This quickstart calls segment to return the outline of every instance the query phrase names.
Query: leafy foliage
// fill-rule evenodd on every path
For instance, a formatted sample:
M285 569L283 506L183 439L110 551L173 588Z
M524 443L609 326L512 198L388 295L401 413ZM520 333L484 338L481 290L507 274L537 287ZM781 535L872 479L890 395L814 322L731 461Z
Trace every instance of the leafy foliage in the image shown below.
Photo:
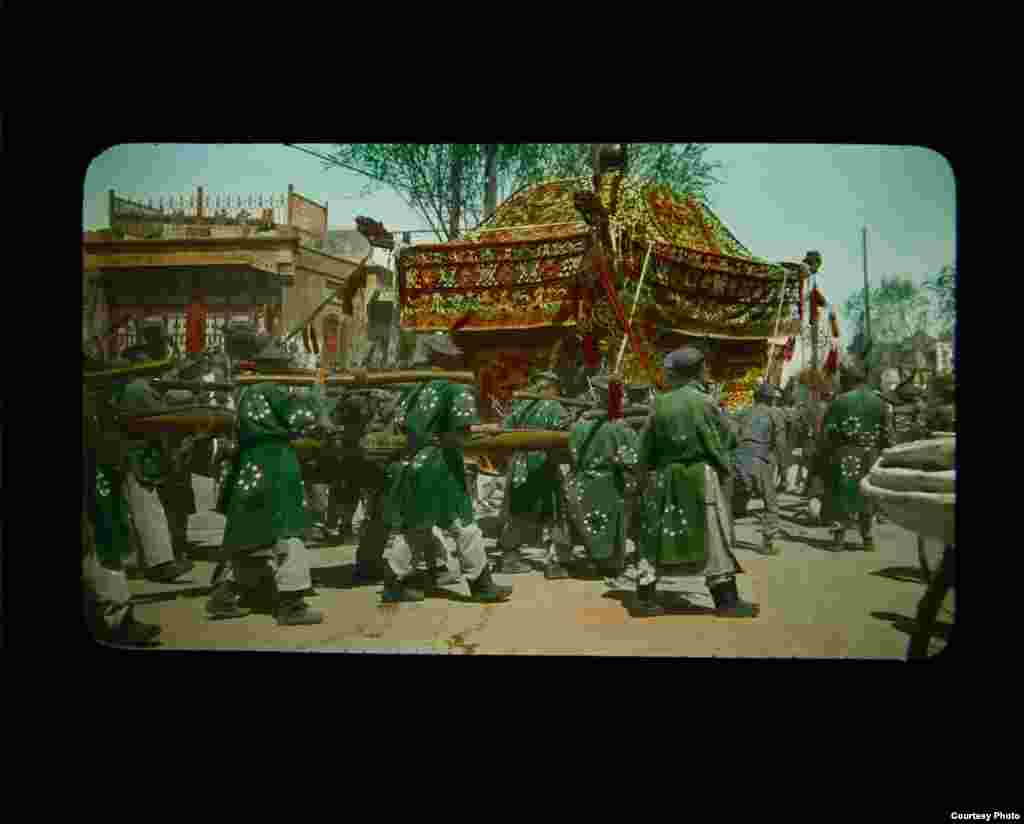
M905 340L920 332L931 334L935 331L935 310L929 291L925 286L914 283L908 276L897 276L882 280L880 285L871 289L870 298L871 336L875 343L897 343ZM842 308L843 315L850 323L850 328L863 330L858 336L859 350L865 342L863 332L865 325L865 293L863 288L849 297Z
M440 240L454 240L463 232L482 223L489 215L484 214L486 191L486 144L405 144L337 144L331 154L333 163L363 175L367 180L361 194L365 196L386 187L398 193L414 211L421 215ZM495 161L499 203L520 189L543 180L570 177L589 177L592 173L590 144L525 143L521 144L497 144ZM673 188L677 192L704 200L709 187L718 180L713 176L720 164L704 161L708 146L701 144L631 144L629 148L630 174L650 177ZM461 217L453 234L451 226L453 214Z
M956 266L944 266L940 272L932 278L925 281L925 288L932 294L936 307L936 316L940 334L954 332L956 317Z

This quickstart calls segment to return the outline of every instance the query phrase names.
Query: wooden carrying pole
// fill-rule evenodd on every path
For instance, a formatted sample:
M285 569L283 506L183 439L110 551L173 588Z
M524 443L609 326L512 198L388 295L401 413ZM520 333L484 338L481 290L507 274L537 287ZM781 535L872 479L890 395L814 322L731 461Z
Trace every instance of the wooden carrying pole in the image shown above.
M472 371L417 370L390 370L352 374L327 376L323 381L326 386L378 386L394 384L425 382L436 380L444 380L454 383L476 385L476 377ZM236 378L236 383L241 386L263 383L276 383L297 386L312 386L319 380L315 375L273 374L263 375L243 375Z

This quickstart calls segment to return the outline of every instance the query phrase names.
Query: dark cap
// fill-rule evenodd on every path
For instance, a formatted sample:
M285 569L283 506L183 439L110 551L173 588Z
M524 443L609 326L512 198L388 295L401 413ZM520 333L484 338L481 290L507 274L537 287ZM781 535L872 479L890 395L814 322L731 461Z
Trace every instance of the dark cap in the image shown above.
M685 346L670 353L665 357L664 364L665 370L670 372L689 371L700 365L704 360L705 356L703 351L696 347L690 346Z
M239 360L248 360L253 358L262 351L271 340L269 335L260 334L254 325L246 323L239 323L235 322L228 325L224 332L224 350L231 358Z
M633 405L643 405L647 404L649 398L650 384L630 383L623 386L624 392L624 399ZM590 379L591 385L602 394L607 395L609 390L610 380L607 376L601 376Z
M290 367L295 359L292 354L281 345L279 341L275 340L270 340L251 360L262 366Z

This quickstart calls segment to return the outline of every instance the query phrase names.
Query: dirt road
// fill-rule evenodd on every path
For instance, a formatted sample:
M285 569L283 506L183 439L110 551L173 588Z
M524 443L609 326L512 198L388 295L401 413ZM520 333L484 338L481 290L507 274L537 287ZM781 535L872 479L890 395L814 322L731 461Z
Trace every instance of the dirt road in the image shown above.
M311 545L314 585L320 594L309 602L326 614L324 624L308 627L279 627L268 613L229 621L208 621L204 609L215 553L223 532L223 518L210 511L212 492L209 480L194 477L200 512L190 520L190 537L200 558L194 571L174 585L152 584L132 574L131 584L138 618L162 625L162 649L241 649L471 654L904 659L917 604L925 589L918 568L915 535L889 523L876 526L876 553L863 553L853 531L848 551L836 555L827 546L828 532L802 522L803 502L794 496L781 495L780 556L760 556L756 509L737 525L737 555L746 572L737 578L741 595L761 605L761 615L754 620L722 619L710 614L711 599L700 577L687 582L682 592L705 611L643 619L630 617L625 602L633 593L610 593L602 581L546 581L541 573L495 577L516 587L511 600L494 606L470 603L465 583L447 588L444 595L417 604L381 605L379 584L354 586L351 577L355 546ZM931 651L941 650L953 621L951 595L942 613ZM539 560L541 551L526 554Z

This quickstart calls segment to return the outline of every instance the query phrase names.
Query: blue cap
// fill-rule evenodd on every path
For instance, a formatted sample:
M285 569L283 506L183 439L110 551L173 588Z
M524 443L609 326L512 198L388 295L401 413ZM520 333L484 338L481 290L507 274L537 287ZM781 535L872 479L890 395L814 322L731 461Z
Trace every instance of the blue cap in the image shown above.
M704 360L704 353L698 348L691 346L685 346L670 353L665 357L664 365L665 370L670 372L679 371L687 371L693 369Z

